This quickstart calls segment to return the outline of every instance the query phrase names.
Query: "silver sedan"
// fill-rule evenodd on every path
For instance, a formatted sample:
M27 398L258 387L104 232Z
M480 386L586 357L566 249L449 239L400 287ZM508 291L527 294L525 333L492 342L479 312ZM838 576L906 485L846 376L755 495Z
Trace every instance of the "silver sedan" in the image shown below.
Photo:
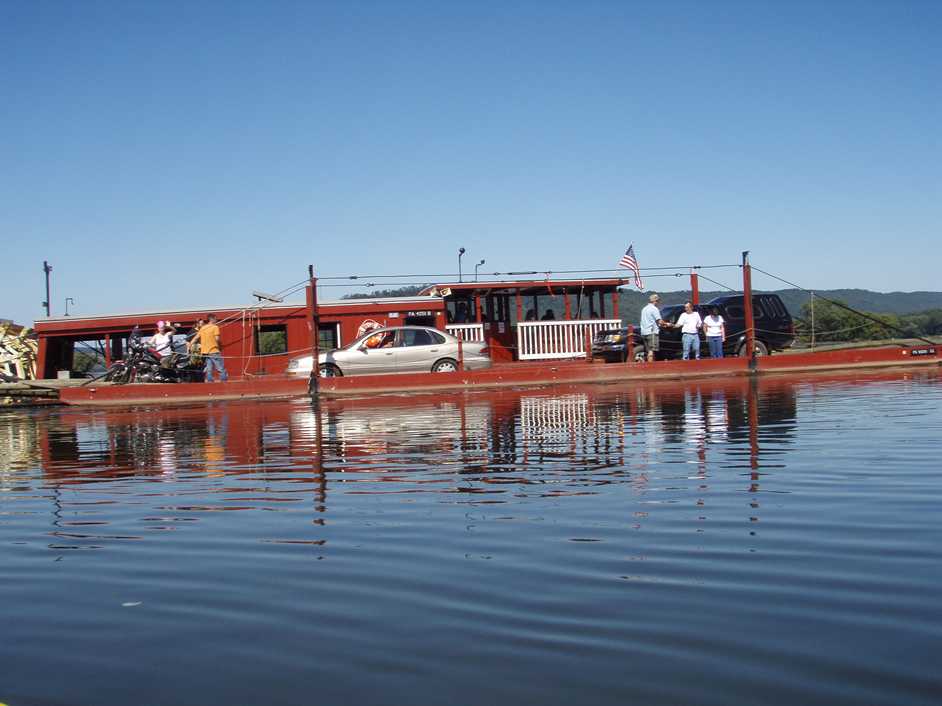
M319 368L321 377L424 372L453 372L459 369L458 338L440 330L426 327L406 326L375 329L344 347L319 355ZM477 370L489 368L491 363L486 342L464 341L461 346L465 370ZM313 356L308 355L291 359L287 371L288 375L310 376Z

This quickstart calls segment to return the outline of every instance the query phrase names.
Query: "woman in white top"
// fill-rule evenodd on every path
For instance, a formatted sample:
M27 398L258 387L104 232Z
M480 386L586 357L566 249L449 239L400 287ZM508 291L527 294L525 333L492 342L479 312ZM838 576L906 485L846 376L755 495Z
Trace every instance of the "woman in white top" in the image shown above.
M698 361L700 358L700 348L699 331L703 324L702 320L699 313L693 310L693 304L688 300L684 305L684 311L678 318L674 328L682 328L683 360L690 360L691 349Z
M725 326L725 321L719 313L718 308L713 307L710 314L703 321L706 337L708 344L711 358L723 358L723 343L726 337Z

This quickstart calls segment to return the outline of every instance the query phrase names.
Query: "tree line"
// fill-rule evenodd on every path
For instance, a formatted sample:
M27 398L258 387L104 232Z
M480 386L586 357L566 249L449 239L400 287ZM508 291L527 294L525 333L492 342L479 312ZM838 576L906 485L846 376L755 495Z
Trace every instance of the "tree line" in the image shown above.
M812 321L815 342L843 342L936 336L942 335L942 308L906 314L892 314L865 312L866 317L841 307L847 305L837 300L837 304L816 298L813 303L809 301L802 305L800 315L795 317L796 332L801 342L810 343L812 336Z

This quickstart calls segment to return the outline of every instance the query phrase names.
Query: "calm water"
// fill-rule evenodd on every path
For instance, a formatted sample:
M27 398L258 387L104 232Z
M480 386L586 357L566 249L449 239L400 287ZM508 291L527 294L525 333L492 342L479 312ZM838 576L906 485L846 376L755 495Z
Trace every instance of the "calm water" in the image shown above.
M10 704L194 704L938 704L942 698L942 386L936 373L897 374L864 378L573 389L330 402L317 413L309 403L227 404L172 409L0 411L0 701Z

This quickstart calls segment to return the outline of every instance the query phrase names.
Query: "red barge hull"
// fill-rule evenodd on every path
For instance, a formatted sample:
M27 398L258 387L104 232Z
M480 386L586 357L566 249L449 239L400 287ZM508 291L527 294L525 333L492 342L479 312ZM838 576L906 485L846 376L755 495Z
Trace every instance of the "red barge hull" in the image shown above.
M612 384L636 381L682 381L690 379L743 377L755 375L796 374L824 371L844 371L850 373L865 369L916 367L938 367L942 362L937 345L916 347L889 347L850 349L746 358L691 361L665 361L650 363L610 364L577 361L499 364L487 370L470 372L398 374L320 379L320 395L325 396L363 396L375 394L416 393L597 383ZM284 376L267 376L215 383L96 385L62 388L59 401L69 405L124 405L210 402L225 400L294 398L308 395L308 379Z

